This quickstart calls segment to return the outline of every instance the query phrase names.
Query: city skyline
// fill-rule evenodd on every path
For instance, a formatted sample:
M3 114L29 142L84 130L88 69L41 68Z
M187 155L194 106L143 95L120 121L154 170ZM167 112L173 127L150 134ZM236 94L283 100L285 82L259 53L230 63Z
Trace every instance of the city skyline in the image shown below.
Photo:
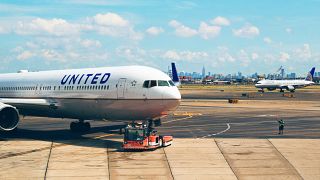
M178 70L191 72L206 66L207 71L226 74L234 72L267 74L275 71L282 65L290 72L295 72L299 76L304 76L311 67L317 67L320 61L320 48L318 31L320 33L320 0L310 0L302 1L298 0L286 1L267 0L261 1L248 0L240 1L233 0L201 1L125 1L121 0L111 1L98 0L88 1L81 0L51 1L44 0L18 1L2 0L0 4L0 38L2 45L0 47L1 73L17 71L23 69L34 71L42 70L124 65L144 65L154 67L164 71L172 61L176 62Z

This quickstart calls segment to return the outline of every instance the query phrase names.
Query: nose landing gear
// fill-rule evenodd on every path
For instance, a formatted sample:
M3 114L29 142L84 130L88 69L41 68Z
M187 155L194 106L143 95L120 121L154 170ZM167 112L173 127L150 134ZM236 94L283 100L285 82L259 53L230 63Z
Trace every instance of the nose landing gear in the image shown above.
M79 122L71 122L70 125L70 130L73 132L88 132L91 128L91 126L89 122L84 122L84 120L79 120Z

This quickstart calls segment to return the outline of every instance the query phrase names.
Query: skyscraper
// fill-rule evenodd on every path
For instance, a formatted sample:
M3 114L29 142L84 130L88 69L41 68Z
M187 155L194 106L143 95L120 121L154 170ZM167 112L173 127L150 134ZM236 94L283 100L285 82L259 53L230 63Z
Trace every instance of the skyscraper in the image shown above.
M202 77L203 79L206 75L205 71L205 67L203 65L202 72Z

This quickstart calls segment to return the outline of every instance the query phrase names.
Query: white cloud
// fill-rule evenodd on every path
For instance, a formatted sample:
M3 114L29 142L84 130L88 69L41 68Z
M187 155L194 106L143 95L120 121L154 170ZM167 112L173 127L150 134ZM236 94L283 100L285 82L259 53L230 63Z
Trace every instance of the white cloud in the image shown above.
M184 37L191 37L197 34L197 31L191 28L186 26L175 20L173 20L169 22L169 25L174 28L175 28L175 33L177 36Z
M214 25L223 26L229 26L230 24L230 22L227 18L219 16L217 17L211 21Z
M292 29L290 28L286 28L285 31L290 34L292 31Z
M279 58L280 62L288 62L286 61L290 59L290 55L288 53L284 52L280 52L280 54Z
M260 33L260 29L259 31L258 27L251 25L248 24L239 29L233 30L233 34L238 37L248 38L252 38L259 35Z
M272 43L272 39L268 37L265 37L263 40L265 43L270 44Z
M79 39L80 43L83 47L90 48L100 48L102 46L100 41L96 40L85 39L83 40L80 39L80 41Z
M310 59L312 56L310 45L306 43L305 45L304 43L302 48L299 48L294 51L294 56L297 56L295 57L303 60L305 60Z
M160 35L159 34L164 32L164 31L161 27L157 27L151 26L153 27L149 27L146 31L148 34L156 36L156 35Z
M74 35L79 33L80 32L80 28L78 25L72 24L63 19L56 19L56 18L47 20L49 19L35 18L37 19L34 19L30 22L25 22L19 21L16 27L15 28L15 32L20 35L40 35L45 34L57 36L61 36Z
M258 59L259 57L260 56L256 53L252 53L251 55L251 59L254 60Z
M199 32L200 36L204 39L214 38L214 37L218 36L221 30L221 27L217 26L210 26L204 22L202 22L200 23Z
M16 57L18 58L16 59L21 60L25 60L31 58L33 55L34 54L29 51L24 51Z
M96 24L103 26L117 26L121 27L128 26L128 21L119 15L114 13L108 13L104 14L98 14L93 17L94 20Z
M218 60L218 61L223 62L235 62L235 58L229 53L229 49L227 47L221 46L217 48L219 49L218 50L215 56Z
M0 26L0 34L4 34L9 33L9 31L6 27L2 26Z
M179 54L175 51L170 50L166 52L165 53L163 56L163 58L168 59L176 60L180 60L181 58Z
M129 23L129 21L117 14L113 13L108 13L104 14L98 14L93 17L94 24L90 25L87 24L81 27L85 28L90 31L95 31L102 35L106 36L119 37L126 37L133 40L140 40L143 38L143 34L135 31L133 26Z
M249 64L251 60L248 54L245 50L241 49L238 54L238 58L241 62L241 65L245 67L247 67Z
M208 54L206 52L198 51L184 51L178 52L173 50L169 50L165 52L163 56L164 59L179 60L186 60L190 61L197 60L203 60L203 59L208 57Z

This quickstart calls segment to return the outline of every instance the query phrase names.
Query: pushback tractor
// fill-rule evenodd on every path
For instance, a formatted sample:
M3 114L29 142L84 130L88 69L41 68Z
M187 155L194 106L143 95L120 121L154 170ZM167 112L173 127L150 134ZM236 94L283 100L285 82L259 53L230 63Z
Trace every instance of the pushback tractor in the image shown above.
M149 123L136 123L132 123L127 125L124 129L124 137L123 144L122 146L124 150L152 150L160 147L164 147L169 146L172 144L173 138L172 136L163 136L157 135L157 131L155 131L152 127L152 123L148 122Z

